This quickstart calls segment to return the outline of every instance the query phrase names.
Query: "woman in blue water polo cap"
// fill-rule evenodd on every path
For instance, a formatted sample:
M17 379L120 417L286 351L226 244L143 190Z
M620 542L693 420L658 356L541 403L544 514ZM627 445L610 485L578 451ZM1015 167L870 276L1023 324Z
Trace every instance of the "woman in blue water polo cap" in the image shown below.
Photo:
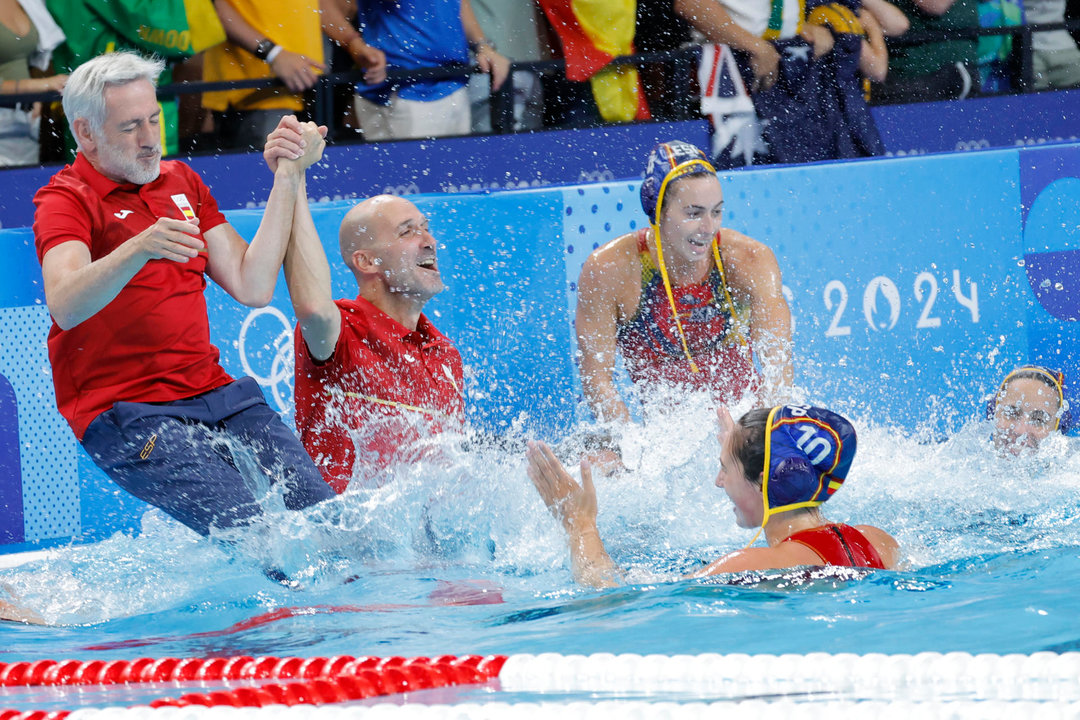
M605 243L588 257L579 276L576 321L583 389L593 411L602 420L630 420L630 414L612 379L618 353L636 385L658 383L708 391L718 403L735 403L750 391L764 403L786 398L792 381L790 312L782 293L781 274L774 253L764 244L721 224L724 196L715 170L701 150L686 142L672 141L656 146L650 153L639 197L649 225ZM755 359L763 371L759 378Z
M721 427L721 467L715 482L731 499L738 526L764 531L767 547L750 547L730 553L695 573L694 577L723 573L805 566L837 565L886 569L895 567L899 559L899 547L895 539L881 529L866 525L852 526L827 522L819 509L844 483L856 450L856 434L849 420L824 408L784 404L768 409L753 409L735 423L724 406L717 411ZM529 476L552 513L561 521L568 535L574 574L577 581L597 588L619 584L622 575L607 553L596 527L597 504L589 464L582 462L582 485L574 481L545 444L532 442L527 453Z
M1017 455L1026 450L1035 450L1044 439L1056 431L1066 433L1072 428L1073 418L1066 395L1064 377L1061 372L1037 365L1023 365L1013 370L1005 377L996 393L989 399L986 409L987 418L992 420L994 426L992 436L995 447L1001 452Z

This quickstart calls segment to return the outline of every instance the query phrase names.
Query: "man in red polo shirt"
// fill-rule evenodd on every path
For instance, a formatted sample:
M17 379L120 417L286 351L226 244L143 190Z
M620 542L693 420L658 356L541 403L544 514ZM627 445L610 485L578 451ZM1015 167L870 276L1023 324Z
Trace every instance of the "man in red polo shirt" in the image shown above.
M249 246L227 222L201 179L184 162L161 161L160 114L154 86L163 64L126 52L102 55L75 69L63 94L64 109L80 149L74 163L58 172L36 195L35 240L43 274L45 296L53 321L48 344L58 408L92 458L121 488L158 507L201 534L244 523L262 512L262 501L275 493L288 509L299 509L332 496L295 436L266 404L258 385L249 377L234 381L218 363L218 350L211 345L204 292L207 275L244 305L261 306L270 301L288 242L293 212L306 168L321 157L323 141L319 130L286 117L268 140L264 156L275 177L260 228Z
M359 290L356 300L333 300L328 261L306 205L305 193L300 193L294 219L293 238L285 258L285 275L298 323L295 344L296 424L302 440L329 485L340 494L354 476L368 482L383 468L416 456L425 437L463 426L463 367L459 353L422 313L423 306L444 288L437 264L436 241L429 231L427 219L412 202L398 196L371 197L350 210L340 226L339 237L342 258L355 277Z

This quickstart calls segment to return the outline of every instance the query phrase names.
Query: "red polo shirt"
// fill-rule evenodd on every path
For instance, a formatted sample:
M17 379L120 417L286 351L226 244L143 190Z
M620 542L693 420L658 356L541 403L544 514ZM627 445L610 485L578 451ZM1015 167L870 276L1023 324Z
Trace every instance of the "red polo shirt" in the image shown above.
M185 263L166 260L150 260L105 308L73 328L64 331L54 323L47 339L58 407L80 440L92 420L118 401L165 402L194 396L232 381L218 363L218 350L210 344L205 297L207 255L202 253ZM145 185L119 184L104 177L80 153L73 164L62 169L34 197L36 209L34 232L39 262L52 247L75 240L88 246L92 260L99 260L164 216L184 220L186 209L198 216L203 233L226 222L205 185L193 170L179 161L162 161L160 177Z
M299 327L295 335L295 388L296 424L303 442L329 485L338 493L345 491L356 466L361 476L370 477L394 463L404 461L422 450L416 441L447 429L460 428L464 417L462 360L454 345L421 314L416 331L411 331L364 299L335 301L341 313L341 332L332 356L321 364L311 358Z

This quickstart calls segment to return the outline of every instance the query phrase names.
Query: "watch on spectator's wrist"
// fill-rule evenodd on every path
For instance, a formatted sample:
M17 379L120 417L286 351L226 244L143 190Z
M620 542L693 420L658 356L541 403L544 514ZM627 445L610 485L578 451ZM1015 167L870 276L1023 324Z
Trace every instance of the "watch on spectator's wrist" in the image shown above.
M470 51L475 54L479 53L481 48L487 46L491 51L496 51L497 49L494 43L485 38L483 38L477 41L470 41L468 44Z
M270 54L277 45L273 41L268 38L262 38L257 44L253 52L255 56L262 60L267 61Z

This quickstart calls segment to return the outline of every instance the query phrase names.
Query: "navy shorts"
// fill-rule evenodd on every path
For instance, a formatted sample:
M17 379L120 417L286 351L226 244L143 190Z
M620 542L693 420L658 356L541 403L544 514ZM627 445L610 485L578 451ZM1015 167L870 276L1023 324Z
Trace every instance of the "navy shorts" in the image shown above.
M255 380L246 377L193 398L164 403L118 402L91 422L81 443L93 460L119 486L136 497L159 508L198 533L208 535L212 527L225 528L241 525L269 509L299 510L334 496L299 440L267 404Z

